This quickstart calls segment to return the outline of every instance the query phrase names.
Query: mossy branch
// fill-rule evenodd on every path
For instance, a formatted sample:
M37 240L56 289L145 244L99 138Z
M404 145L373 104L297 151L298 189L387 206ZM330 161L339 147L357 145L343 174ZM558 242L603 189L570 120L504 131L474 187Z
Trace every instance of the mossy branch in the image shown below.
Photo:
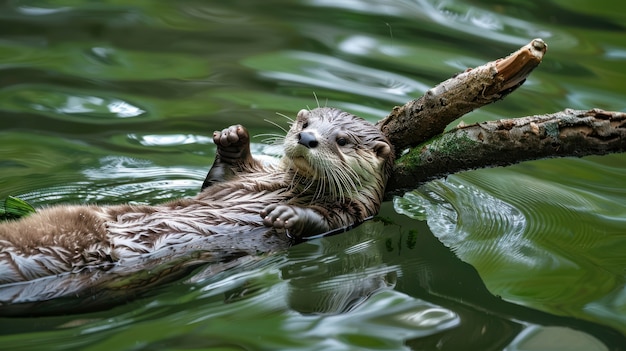
M503 98L521 85L534 68L538 66L547 50L547 45L540 39L535 39L504 59L497 60L467 71L443 82L431 89L423 96L400 107L395 107L389 116L377 124L402 155L397 161L386 189L386 197L412 189L429 180L466 170L509 165L529 160L553 157L580 156L622 152L626 151L626 114L595 109L584 111L565 110L557 113L485 122L471 125L462 125L444 134L444 130L448 124L470 111Z
M461 171L487 167L504 166L528 160L557 157L596 155L626 151L626 113L605 111L597 109L586 111L566 110L552 114L484 122L465 126L460 126L431 140L423 145L412 149L397 161L392 177L388 183L387 196L400 193L405 190L413 189L417 185L432 179Z

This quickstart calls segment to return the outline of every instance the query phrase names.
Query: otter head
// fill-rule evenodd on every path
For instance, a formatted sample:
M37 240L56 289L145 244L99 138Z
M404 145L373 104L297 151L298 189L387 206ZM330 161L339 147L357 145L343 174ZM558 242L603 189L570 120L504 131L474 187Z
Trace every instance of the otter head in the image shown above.
M316 196L334 196L341 200L352 198L356 195L371 196L380 202L393 162L394 156L392 146L378 128L359 117L338 109L325 107L311 110L304 109L299 112L285 139L285 155L296 178L311 182L308 185L315 185Z

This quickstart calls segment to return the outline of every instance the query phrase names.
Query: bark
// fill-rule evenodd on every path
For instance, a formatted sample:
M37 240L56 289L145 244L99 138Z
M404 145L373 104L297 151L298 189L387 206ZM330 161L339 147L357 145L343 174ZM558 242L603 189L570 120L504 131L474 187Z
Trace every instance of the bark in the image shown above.
M535 39L509 56L466 71L437 85L420 98L409 102L403 106L394 108L388 117L376 124L390 140L401 157L397 160L386 190L386 198L413 188L429 180L465 170L509 165L529 160L553 157L580 156L626 151L626 114L595 109L584 111L567 110L551 114L499 120L460 126L446 133L443 132L449 124L466 113L487 104L500 100L523 84L527 76L538 66L547 50L547 45L540 39Z
M467 70L441 83L428 91L421 98L411 101L400 107L396 106L386 118L376 124L389 139L399 152L407 147L417 145L443 132L448 124L467 113L484 105L500 100L523 84L526 78L540 63L547 49L547 45L540 39L535 39L507 57L490 62L476 68Z
M397 161L391 178L388 183L386 196L398 194L405 190L412 189L423 182L450 174L472 169L508 165L528 160L555 157L598 155L609 153L626 151L626 113L605 111L597 109L586 111L566 110L552 114L484 122L465 126L460 126L432 140L420 147L415 147Z

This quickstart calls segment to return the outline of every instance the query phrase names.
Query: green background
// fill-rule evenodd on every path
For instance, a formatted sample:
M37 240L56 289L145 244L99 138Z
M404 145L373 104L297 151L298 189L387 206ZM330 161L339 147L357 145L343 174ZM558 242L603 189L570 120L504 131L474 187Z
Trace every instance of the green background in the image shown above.
M383 118L391 108L423 94L430 87L462 70L504 56L539 36L549 44L548 55L523 86L506 99L461 118L465 122L548 113L568 108L626 111L626 5L613 1L337 1L67 1L8 1L0 4L0 198L15 194L37 206L65 203L155 203L196 193L214 157L211 132L239 122L255 134L282 133L271 122L284 126L299 109L319 104L342 108L372 121ZM472 171L433 181L383 206L382 214L388 221L373 221L345 234L303 244L283 252L207 278L200 270L184 280L163 287L138 300L97 313L41 318L0 318L0 346L9 350L173 350L178 349L253 350L429 350L543 350L547 349L590 350L618 349L626 343L626 154L568 159L539 160L505 168ZM252 139L257 153L272 153L261 137Z

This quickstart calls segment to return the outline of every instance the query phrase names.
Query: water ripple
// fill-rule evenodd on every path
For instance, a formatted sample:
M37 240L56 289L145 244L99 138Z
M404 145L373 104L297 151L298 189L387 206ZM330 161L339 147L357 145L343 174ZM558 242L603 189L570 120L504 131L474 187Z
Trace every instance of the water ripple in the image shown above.
M133 133L127 136L128 139L136 142L143 146L149 147L166 146L177 146L191 144L207 144L212 145L213 143L212 138L204 135L180 134L157 135L153 134L142 135Z
M419 0L412 2L396 2L383 5L377 2L369 1L344 1L340 2L323 0L312 1L316 6L335 7L378 15L394 16L406 18L412 21L419 20L423 23L430 22L440 27L439 32L443 29L452 32L455 37L470 35L507 44L522 45L526 44L529 38L540 37L571 46L577 44L578 40L567 32L555 27L525 20L518 16L507 16L500 7L479 6L475 4L466 4L460 1L447 1Z
M82 170L80 175L66 172L60 172L54 175L51 186L47 185L52 179L37 177L31 177L32 181L21 181L21 187L11 189L11 194L37 205L42 204L50 205L60 203L96 203L100 204L123 203L145 203L154 204L178 197L195 195L199 191L202 180L206 174L206 168L179 167L175 166L168 167L158 166L147 160L136 159L123 156L103 156L98 164L91 167L86 167Z
M50 86L27 86L21 85L0 91L0 99L3 103L3 111L21 112L26 113L36 111L47 116L60 119L97 122L110 121L120 118L124 119L146 116L145 110L128 101L103 95L97 96L74 92Z
M514 206L477 189L463 184L439 181L429 183L420 190L409 193L402 198L395 198L395 207L401 213L413 213L417 209L428 222L430 228L445 245L453 249L462 260L478 263L495 270L503 262L513 263L530 268L546 264L542 250L536 246L524 235L527 229L528 221L521 211Z
M394 200L395 210L416 218L426 219L434 234L462 259L476 267L492 292L510 300L528 304L560 314L579 315L589 313L580 309L586 302L604 296L607 304L621 306L620 297L611 293L623 285L623 272L626 261L623 256L624 230L626 209L623 205L624 188L615 188L616 180L625 177L619 165L624 156L617 155L611 159L556 160L533 162L510 168L474 171L431 182L419 189ZM594 310L602 320L622 320L617 309L600 308L598 303ZM591 161L594 165L583 166Z
M407 96L414 95L428 88L424 85L404 76L355 64L329 56L305 52L292 51L263 55L245 60L246 65L259 71L262 76L276 81L296 83L314 87L319 87L351 93L396 103L404 101ZM275 64L280 61L280 65Z

